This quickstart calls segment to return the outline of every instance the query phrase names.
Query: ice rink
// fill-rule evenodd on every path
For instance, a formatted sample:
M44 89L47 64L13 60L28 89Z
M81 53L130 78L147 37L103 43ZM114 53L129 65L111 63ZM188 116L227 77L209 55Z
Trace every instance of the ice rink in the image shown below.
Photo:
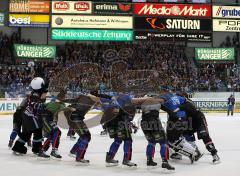
M138 165L137 169L125 169L120 165L116 167L108 168L105 167L105 155L112 141L108 136L103 137L99 135L101 127L90 128L92 135L92 139L90 143L89 148L86 154L86 159L90 159L90 166L76 166L74 159L69 157L68 152L75 142L66 138L66 130L63 130L62 138L59 150L63 157L62 161L51 160L42 161L33 156L30 149L26 156L17 156L13 155L11 150L9 150L7 146L9 138L9 135L12 129L12 120L11 116L0 116L0 132L1 136L0 141L0 155L1 175L8 176L24 175L25 176L67 176L107 176L126 175L130 176L139 175L164 175L161 168L149 170L146 166L146 159L145 155L146 141L140 129L136 135L133 135L133 162L136 162ZM240 114L235 114L234 117L228 117L224 114L208 114L207 118L209 126L210 134L219 152L219 156L221 157L221 163L217 165L212 165L212 157L207 152L201 141L197 142L201 150L205 155L197 162L193 164L186 158L179 162L169 161L177 170L171 175L192 176L234 176L238 175L240 167ZM157 145L155 159L161 166L161 161L159 153L159 146ZM123 157L122 146L121 146L116 158L121 162ZM165 119L165 115L161 115L163 122Z

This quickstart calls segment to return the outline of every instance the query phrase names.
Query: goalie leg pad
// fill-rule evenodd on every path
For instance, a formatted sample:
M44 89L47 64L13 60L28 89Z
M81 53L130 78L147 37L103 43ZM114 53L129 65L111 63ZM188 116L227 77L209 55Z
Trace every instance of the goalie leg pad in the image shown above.
M173 143L169 143L169 146L176 152L185 156L190 157L194 157L196 155L196 151L194 147L183 138L181 138L181 139Z

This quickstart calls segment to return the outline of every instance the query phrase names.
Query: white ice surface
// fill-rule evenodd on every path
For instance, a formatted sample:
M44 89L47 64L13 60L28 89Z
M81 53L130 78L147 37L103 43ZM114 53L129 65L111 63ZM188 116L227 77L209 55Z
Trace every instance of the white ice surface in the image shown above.
M0 169L0 175L5 176L14 176L18 175L31 176L67 176L109 176L126 175L130 176L145 175L164 175L161 168L152 170L148 170L146 166L146 156L145 158L146 141L141 132L136 135L133 135L133 161L139 165L136 170L125 169L120 164L118 167L110 168L105 168L105 155L112 141L107 136L102 138L99 134L101 130L101 127L96 127L89 130L92 132L92 139L85 157L91 161L90 166L76 166L74 159L69 157L68 153L75 142L66 138L66 130L63 130L62 138L60 148L60 152L63 156L62 161L48 160L50 161L40 161L32 155L30 149L26 156L19 157L12 154L12 151L7 148L7 144L9 139L9 135L12 129L12 120L11 116L0 116ZM221 157L221 163L217 165L211 164L212 157L209 155L201 141L197 141L200 148L205 154L198 163L191 164L186 157L181 161L177 162L169 161L176 168L176 172L172 175L191 176L234 176L239 175L240 165L240 114L235 114L234 117L228 117L224 114L206 114L209 126L210 134L219 152L219 156ZM159 156L159 147L157 145L155 159L161 165L161 160ZM122 145L116 157L120 162L122 159Z

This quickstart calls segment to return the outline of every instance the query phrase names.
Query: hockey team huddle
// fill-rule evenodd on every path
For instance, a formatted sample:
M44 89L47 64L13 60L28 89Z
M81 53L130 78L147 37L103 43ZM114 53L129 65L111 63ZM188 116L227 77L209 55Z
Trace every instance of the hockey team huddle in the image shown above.
M95 106L102 111L101 123L106 130L113 141L106 155L106 166L117 166L119 161L114 158L122 142L124 153L122 164L128 167L136 167L138 164L131 162L132 154L132 146L133 140L131 135L134 125L132 124L137 108L140 108L142 112L141 121L141 128L148 143L146 148L147 166L158 166L154 161L155 145L160 143L160 153L162 160L162 168L171 172L176 169L168 163L169 158L173 160L181 160L183 155L188 157L192 163L198 161L203 155L199 150L195 142L195 132L197 135L198 139L203 141L207 149L212 155L214 164L221 162L213 142L209 134L205 116L185 94L176 94L165 92L153 97L132 98L129 94L121 93L115 96L99 94L96 90L87 95L80 95L76 98L66 98L66 90L61 90L50 102L46 103L46 97L48 90L48 86L42 78L36 77L31 82L32 92L22 102L14 114L13 119L13 130L10 137L9 146L16 155L22 155L27 153L27 147L25 146L31 139L33 135L32 146L32 152L39 157L44 158L54 157L61 160L62 156L58 152L61 136L61 130L58 126L59 114L62 111L67 121L69 128L73 130L79 137L77 141L72 148L69 155L75 158L77 163L81 165L87 165L91 162L84 157L91 139L91 134L84 120L87 113ZM168 117L167 126L165 130L159 118L159 110L167 111ZM51 156L44 153L52 146ZM169 148L171 148L171 155L169 156ZM14 142L17 135L18 139Z

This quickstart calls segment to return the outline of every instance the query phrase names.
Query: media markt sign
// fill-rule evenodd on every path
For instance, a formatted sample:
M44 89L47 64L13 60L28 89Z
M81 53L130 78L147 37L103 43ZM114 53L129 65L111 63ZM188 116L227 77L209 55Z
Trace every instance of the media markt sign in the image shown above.
M234 48L195 48L195 56L196 60L220 60L234 60L235 58L235 52Z
M84 30L78 29L80 30L74 29L53 29L51 35L53 40L74 40L93 41L132 41L133 39L133 31L131 30Z
M14 45L16 56L20 58L44 58L42 59L47 58L45 59L55 58L56 52L56 48L55 46L39 45L30 45L16 44Z

